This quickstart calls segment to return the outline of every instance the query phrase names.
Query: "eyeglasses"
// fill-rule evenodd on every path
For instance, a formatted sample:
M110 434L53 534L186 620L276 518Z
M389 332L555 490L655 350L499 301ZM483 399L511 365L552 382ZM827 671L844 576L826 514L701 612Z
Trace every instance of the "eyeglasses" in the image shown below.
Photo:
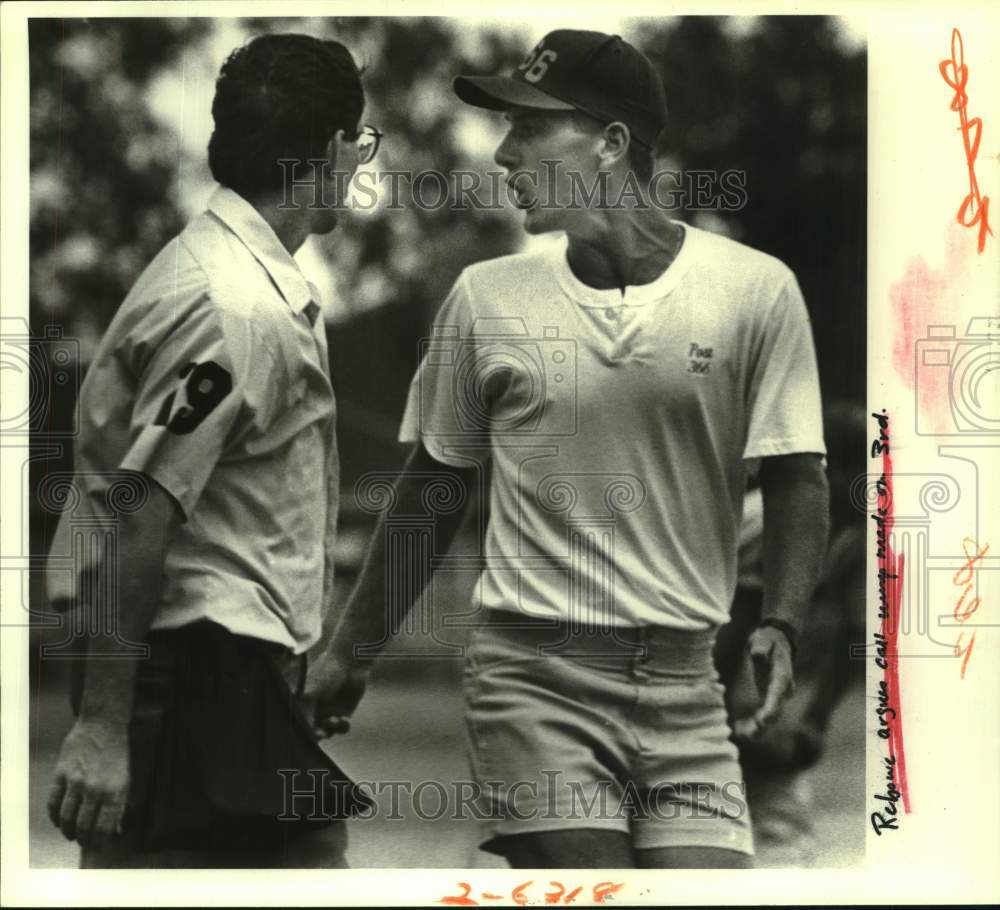
M366 123L360 129L354 141L357 147L359 164L367 164L375 158L382 138L384 134L372 125Z

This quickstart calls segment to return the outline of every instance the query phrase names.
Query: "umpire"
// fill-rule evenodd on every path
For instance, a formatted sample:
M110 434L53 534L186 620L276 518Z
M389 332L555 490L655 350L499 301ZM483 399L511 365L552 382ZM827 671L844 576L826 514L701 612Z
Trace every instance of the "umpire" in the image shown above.
M287 205L291 177L278 162L324 159L312 173L325 200L375 152L374 131L359 124L365 101L358 68L344 45L302 35L261 36L231 53L218 78L212 110L215 126L207 154L219 187L206 207L146 268L115 315L79 392L80 426L74 480L82 508L96 525L110 521L109 499L124 483L143 504L114 526L117 552L87 553L70 579L50 571L49 597L57 609L82 612L87 658L78 662L73 682L74 724L62 745L49 797L49 815L66 837L82 845L82 868L344 866L346 802L330 803L328 788L347 782L314 740L296 697L304 685L304 653L320 638L325 605L330 602L339 481L334 399L318 295L292 257L309 235L332 232L338 218L333 205ZM286 778L278 772L300 771L293 790L301 808L304 780L316 783L310 819L286 811ZM72 527L63 516L53 553L72 553ZM112 623L100 623L100 585L114 594Z

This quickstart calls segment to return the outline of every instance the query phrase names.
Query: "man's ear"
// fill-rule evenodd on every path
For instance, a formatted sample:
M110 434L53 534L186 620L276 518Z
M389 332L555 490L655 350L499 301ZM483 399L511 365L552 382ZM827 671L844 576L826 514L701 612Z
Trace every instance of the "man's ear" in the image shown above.
M625 158L629 145L632 140L629 128L623 123L616 121L604 127L603 136L603 141L600 152L603 166L612 167L616 162Z

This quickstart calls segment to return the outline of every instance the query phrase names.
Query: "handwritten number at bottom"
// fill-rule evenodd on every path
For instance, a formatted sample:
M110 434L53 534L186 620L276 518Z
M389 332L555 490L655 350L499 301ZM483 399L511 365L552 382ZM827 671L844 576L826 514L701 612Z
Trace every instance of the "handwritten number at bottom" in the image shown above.
M578 886L567 892L566 887L563 883L551 880L548 884L555 889L544 894L544 902L548 905L562 904L567 905L573 903L583 890L583 886ZM444 896L437 903L453 906L480 906L479 902L471 897L472 887L469 882L458 882L457 887L461 890L461 894ZM592 891L592 900L600 905L624 887L625 883L606 881L594 885ZM535 881L529 880L515 887L510 894L512 902L519 906L527 905L531 899L525 892ZM503 895L483 891L480 896L484 900L503 900Z
M464 892L460 895L456 896L446 896L440 899L437 903L456 906L478 906L478 902L468 896L472 889L470 883L464 882L458 882L458 887Z

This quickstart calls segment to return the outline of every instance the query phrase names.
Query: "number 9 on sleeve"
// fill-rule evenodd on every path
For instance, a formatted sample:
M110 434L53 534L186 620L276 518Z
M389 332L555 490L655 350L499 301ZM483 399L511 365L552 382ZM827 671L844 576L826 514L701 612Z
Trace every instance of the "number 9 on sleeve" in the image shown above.
M186 403L174 410L177 389L167 396L153 424L165 427L175 434L188 434L198 427L204 420L232 390L232 378L227 370L212 360L201 363L188 363L179 372L179 378L187 380L183 387Z

